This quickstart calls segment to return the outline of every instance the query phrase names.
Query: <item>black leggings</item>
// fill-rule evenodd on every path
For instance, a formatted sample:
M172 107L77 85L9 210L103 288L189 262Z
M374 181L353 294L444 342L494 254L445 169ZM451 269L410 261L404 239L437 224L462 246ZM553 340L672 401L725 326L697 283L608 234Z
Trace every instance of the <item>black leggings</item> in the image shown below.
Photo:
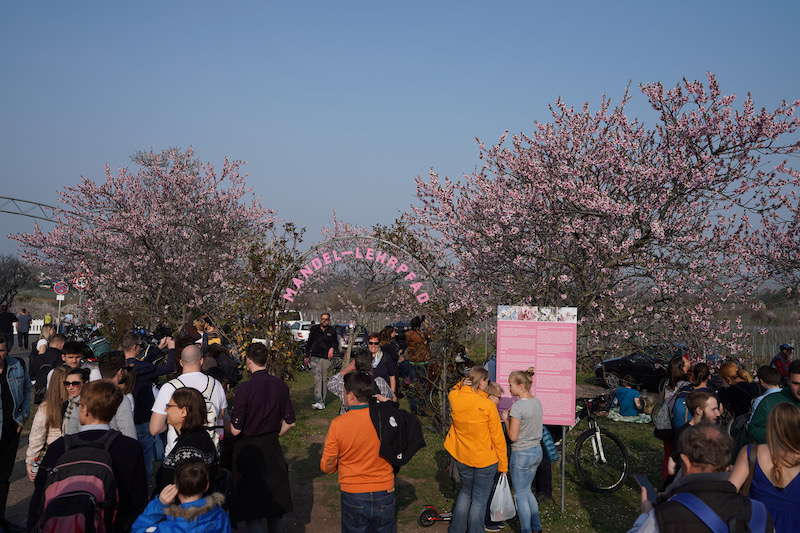
M534 478L533 485L534 492L537 496L542 495L546 496L548 498L552 498L552 464L546 451L543 454L542 460L538 467Z

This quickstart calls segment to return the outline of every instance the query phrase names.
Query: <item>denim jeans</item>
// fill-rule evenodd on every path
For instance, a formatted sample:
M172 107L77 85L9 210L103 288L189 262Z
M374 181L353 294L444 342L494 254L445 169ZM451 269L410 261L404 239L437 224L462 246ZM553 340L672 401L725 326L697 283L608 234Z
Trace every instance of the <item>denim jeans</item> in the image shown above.
M514 488L521 533L528 533L541 530L541 524L538 503L531 489L531 485L538 467L542 460L543 453L540 445L517 451L512 449L510 461L510 467L511 481Z
M155 455L155 442L157 437L151 436L149 429L149 422L138 424L136 424L137 439L142 449L143 453L147 479L148 483L151 481L152 476L153 464L156 458Z
M341 533L397 533L395 512L396 506L395 492L380 491L368 493L353 493L341 492Z
M491 520L491 516L490 503L494 495L495 490L500 477L500 473L499 472L495 474L493 483L490 492L485 514L485 526L486 528L498 526L503 526L505 522L496 522Z
M497 471L497 463L481 468L470 467L456 460L457 469L461 480L461 487L454 506L452 520L448 529L448 533L483 533L486 508L493 487L495 475Z

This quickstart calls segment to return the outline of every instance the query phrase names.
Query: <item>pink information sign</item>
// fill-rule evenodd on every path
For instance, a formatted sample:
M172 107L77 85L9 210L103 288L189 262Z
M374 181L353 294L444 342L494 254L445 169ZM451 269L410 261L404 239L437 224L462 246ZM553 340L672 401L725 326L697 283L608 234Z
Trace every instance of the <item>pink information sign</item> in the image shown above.
M500 409L506 409L514 402L508 391L508 375L515 370L525 370L530 367L536 368L532 389L543 405L545 424L568 426L575 424L577 324L577 309L573 307L546 307L498 306L497 337L497 362L496 367L497 381L507 393L501 400Z

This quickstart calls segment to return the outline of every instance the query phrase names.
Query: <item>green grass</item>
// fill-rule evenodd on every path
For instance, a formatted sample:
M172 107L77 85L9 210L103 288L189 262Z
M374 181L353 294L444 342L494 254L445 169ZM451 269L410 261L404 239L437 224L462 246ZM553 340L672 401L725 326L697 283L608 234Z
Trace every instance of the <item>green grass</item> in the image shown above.
M563 515L560 510L560 464L553 464L554 500L539 504L544 529L548 531L613 533L628 531L639 512L639 489L630 477L621 489L611 494L600 494L589 491L578 484L573 459L573 448L576 437L587 427L584 421L567 435L566 490L566 506ZM323 411L314 411L310 409L312 380L308 373L299 373L290 385L298 423L282 440L295 486L305 494L293 495L295 499L307 497L306 492L313 490L313 507L321 506L337 520L339 515L339 500L336 476L322 474L319 469L319 461L328 421L338 414L338 402L334 401ZM456 493L456 488L445 472L449 457L441 445L441 438L427 426L426 418L422 418L427 447L418 452L409 464L402 469L397 480L399 531L415 530L416 520L424 504L434 505L441 510L450 510ZM620 423L602 419L601 426L617 435L624 443L629 453L629 472L639 472L648 475L654 485L658 486L661 457L661 442L652 436L652 426ZM577 380L582 383L592 383L590 374L581 374ZM518 531L518 523L511 521L511 530ZM443 525L433 527L443 531Z

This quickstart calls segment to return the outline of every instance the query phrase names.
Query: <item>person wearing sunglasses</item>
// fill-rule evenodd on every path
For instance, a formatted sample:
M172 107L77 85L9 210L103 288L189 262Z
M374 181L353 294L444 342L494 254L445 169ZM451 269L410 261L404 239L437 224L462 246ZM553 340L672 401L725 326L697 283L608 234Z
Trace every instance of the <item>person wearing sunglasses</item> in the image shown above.
M32 422L26 454L26 468L28 479L34 481L42 458L48 446L63 434L63 406L69 399L67 383L73 383L68 379L68 375L72 368L66 365L61 365L53 369L51 379L46 392L45 399L39 406ZM82 380L73 376L79 386L71 388L79 395Z
M67 400L62 408L63 412L62 423L62 430L64 435L74 434L80 431L79 413L81 394L84 385L90 381L90 370L86 368L70 368L63 382L63 386L66 392Z
M372 365L372 374L374 378L381 378L388 383L393 393L396 394L396 385L397 365L389 355L385 355L381 349L380 336L376 333L369 335L368 344L368 349L373 358Z
M338 337L335 328L331 327L331 313L322 313L320 317L320 324L311 325L309 336L304 349L312 369L314 377L314 396L315 402L311 407L320 410L325 409L327 375L331 365L331 361L339 345Z
M358 371L364 372L371 375L373 358L370 353L360 352L352 357L349 364L342 369L339 373L333 375L328 381L327 389L337 397L341 400L340 415L349 410L346 401L346 394L344 388L344 377L351 372ZM396 401L395 396L387 382L382 377L377 377L372 379L376 386L380 401Z

